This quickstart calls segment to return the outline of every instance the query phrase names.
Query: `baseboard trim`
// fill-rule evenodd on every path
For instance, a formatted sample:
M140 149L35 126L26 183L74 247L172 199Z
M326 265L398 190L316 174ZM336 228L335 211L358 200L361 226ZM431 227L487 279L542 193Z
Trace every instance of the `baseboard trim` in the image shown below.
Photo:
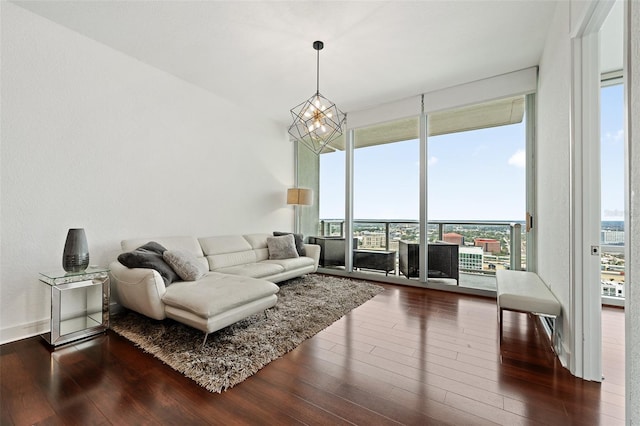
M49 318L0 329L0 345L6 344L39 335L50 331L50 319ZM121 312L124 308L117 303L111 302L109 306L110 311L110 315Z
M50 321L49 318L0 329L0 345L8 343L39 335L50 331Z

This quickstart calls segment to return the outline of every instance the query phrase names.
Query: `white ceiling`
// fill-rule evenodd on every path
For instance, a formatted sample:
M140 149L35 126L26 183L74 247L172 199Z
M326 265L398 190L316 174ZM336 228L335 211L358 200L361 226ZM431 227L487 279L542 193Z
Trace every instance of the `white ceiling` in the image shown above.
M240 105L262 111L268 117L287 124L290 120L289 109L311 96L316 90L316 53L312 47L313 40L324 40L325 46L320 55L320 91L346 112L358 110L425 92L533 66L538 64L557 2L540 0L502 1L299 1L15 1L22 7Z

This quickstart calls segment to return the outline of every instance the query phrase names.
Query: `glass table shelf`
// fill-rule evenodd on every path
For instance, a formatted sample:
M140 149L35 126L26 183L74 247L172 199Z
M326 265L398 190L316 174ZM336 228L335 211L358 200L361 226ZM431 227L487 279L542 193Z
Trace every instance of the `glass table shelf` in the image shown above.
M103 278L108 277L109 269L95 266L89 266L86 270L78 272L68 272L60 270L49 272L40 272L40 280L45 283L51 285L57 285L75 282L97 278Z
M45 340L54 347L99 334L107 330L109 326L109 309L110 291L109 268L89 267L85 271L77 272L54 271L40 273L40 281L47 285L51 295L51 310L50 331L41 335Z

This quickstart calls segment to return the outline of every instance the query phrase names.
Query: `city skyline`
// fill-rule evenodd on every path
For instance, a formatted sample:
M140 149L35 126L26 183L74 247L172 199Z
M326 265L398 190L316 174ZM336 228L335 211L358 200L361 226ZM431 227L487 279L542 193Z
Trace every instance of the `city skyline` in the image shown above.
M525 121L517 124L429 137L428 142L428 216L430 221L447 220L474 220L525 221L526 195ZM419 215L419 140L406 141L355 149L354 155L354 219L418 220ZM601 183L601 220L624 220L624 151L622 86L616 85L603 88L601 99ZM319 211L321 219L336 219L344 217L344 167L345 155L344 150L320 155L320 200Z

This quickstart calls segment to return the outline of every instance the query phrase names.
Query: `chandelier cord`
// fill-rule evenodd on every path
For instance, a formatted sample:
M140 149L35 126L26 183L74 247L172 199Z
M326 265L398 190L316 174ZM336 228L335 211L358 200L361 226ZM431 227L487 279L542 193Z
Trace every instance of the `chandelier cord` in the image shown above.
M317 94L319 94L319 59L320 49L317 49Z

